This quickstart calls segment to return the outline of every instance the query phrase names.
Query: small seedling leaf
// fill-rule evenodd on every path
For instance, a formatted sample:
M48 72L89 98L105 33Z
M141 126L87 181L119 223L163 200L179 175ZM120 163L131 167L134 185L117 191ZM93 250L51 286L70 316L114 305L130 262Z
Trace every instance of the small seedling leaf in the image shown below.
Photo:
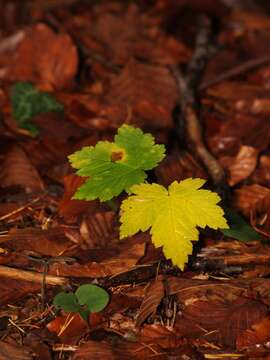
M53 303L56 306L61 307L64 311L71 312L80 312L81 308L76 297L74 293L59 292L54 298Z
M230 209L226 209L225 212L227 221L228 219L229 229L221 229L221 231L225 236L236 239L243 242L251 241L256 240L260 240L260 236L239 214L235 212Z
M188 255L192 254L192 241L197 240L199 234L197 226L204 228L208 226L214 229L221 228L228 228L223 209L216 204L221 200L217 194L208 190L199 189L205 182L205 180L190 178L179 182L175 181L169 186L168 190L162 186L157 184L146 184L134 185L130 190L135 194L130 196L122 202L121 209L121 220L120 234L121 238L133 235L139 231L145 231L151 228L152 240L156 248L163 246L163 251L166 258L172 260L173 264L183 270L184 266L188 259Z
M144 182L147 176L145 172L155 167L164 157L165 149L164 145L159 145L154 143L154 137L150 134L144 134L140 129L127 125L123 125L118 130L113 142L103 141L98 142L95 147L91 146L85 147L69 156L72 167L76 169L79 176L88 177L87 181L78 189L74 196L75 199L93 200L98 198L102 201L107 201L117 196L124 190L128 192L132 185Z
M34 136L38 134L38 130L36 126L32 124L30 120L35 116L41 113L46 112L53 111L60 112L64 110L63 105L56 101L50 94L40 91L34 87L31 83L25 82L17 82L11 89L11 100L13 117L15 118L19 125L21 127L29 131Z
M96 285L92 284L84 284L86 285L82 285L76 290L75 294L78 299L78 302L82 305L86 305L89 311L92 312L98 312L103 310L107 305L109 301L109 294L102 288Z

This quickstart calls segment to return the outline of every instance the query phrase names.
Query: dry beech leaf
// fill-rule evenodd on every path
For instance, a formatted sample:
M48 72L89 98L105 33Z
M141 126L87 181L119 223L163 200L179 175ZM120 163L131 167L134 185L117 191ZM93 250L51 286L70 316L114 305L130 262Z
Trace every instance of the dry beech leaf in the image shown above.
M229 18L228 21L236 24L237 23L241 26L246 30L250 31L261 30L269 30L270 28L270 22L269 17L265 15L262 13L257 13L246 11L237 10L233 12L232 13Z
M145 321L147 317L155 313L162 299L165 295L164 283L162 281L163 278L160 275L156 280L150 283L147 287L145 291L145 296L139 311L136 321L136 326L141 326L144 321Z
M219 125L218 130L213 132L211 128L213 124L211 122L207 124L208 132L207 142L210 149L216 156L226 155L230 155L239 149L239 145L245 145L254 147L260 151L263 150L269 146L270 130L270 122L266 119L257 116L253 116L245 114L237 113L232 114L226 115L226 120L223 119L221 125Z
M159 341L164 339L164 332L168 336L169 330L161 332L160 330L160 338L153 339L153 338L148 339L144 337L137 342L123 340L117 342L117 347L114 342L96 341L88 341L84 344L80 346L73 356L71 360L84 360L88 359L95 360L103 359L110 360L147 360L152 358L153 356L158 359L162 360L167 358L172 355L172 351L174 350L178 359L187 358L194 360L202 359L198 353L187 347L184 349L178 345L183 343L180 339L176 341L173 333L171 333L170 339L174 337L174 341L170 341L166 338L167 341L164 347L159 345ZM197 357L187 357L193 353Z
M7 342L3 341L0 341L0 360L32 360L36 357L32 353L30 348L20 345L11 344Z
M255 169L257 162L258 150L250 146L246 146L242 145L238 153L235 157L223 157L219 158L221 165L228 171L229 175L228 182L230 186L233 186L249 177Z
M111 211L105 212L99 212L94 215L89 216L83 219L80 225L80 233L82 238L84 242L84 246L82 247L89 249L97 247L105 247L109 245L112 241L118 239L118 235L116 229L117 222L117 218L115 212Z
M270 186L270 156L268 155L261 155L260 159L259 160L259 164L252 177L253 182L261 184L261 185Z
M67 250L72 244L65 235L63 231L58 228L54 228L46 230L30 227L32 228L28 228L20 229L12 228L7 235L1 235L1 245L6 248L18 251L32 251L38 254L49 256L58 256Z
M78 61L78 56L76 48L71 38L66 34L55 34L53 30L43 23L38 23L27 30L25 36L19 44L14 56L10 60L9 70L6 75L9 80L18 81L23 81L25 80L32 81L41 85L43 89L49 90L55 88L60 89L69 85L73 79L77 71Z
M268 308L266 305L260 302L243 297L240 297L233 301L212 301L214 300L206 301L198 301L187 306L184 311L183 316L189 321L198 324L210 332L217 330L215 334L213 334L213 339L226 345L231 348L235 348L237 339L238 336L252 325L261 319L267 314ZM211 335L206 337L210 342Z
M177 40L171 36L166 35L159 29L155 25L151 25L151 20L148 19L147 15L142 16L138 8L135 4L131 4L126 11L121 10L119 13L111 12L107 12L98 18L95 27L98 39L106 46L107 54L108 52L113 62L121 65L126 63L132 57L138 57L149 62L164 64L180 63L189 60L190 51L185 44Z
M70 174L65 176L63 180L64 184L64 193L62 198L58 204L58 212L61 217L63 217L66 222L69 223L75 222L77 218L85 217L94 215L97 212L105 211L107 208L98 201L90 201L72 199L73 196L77 189L85 182L85 178L78 176L75 174Z
M174 181L179 181L183 180L187 178L198 178L207 179L207 174L200 165L193 157L190 153L186 152L179 154L176 152L171 155L167 155L166 157L155 170L158 178L158 182L167 187Z
M67 220L71 220L71 221L75 220L78 215L84 213L87 209L89 205L87 201L81 200L73 200L72 198L78 187L82 185L85 181L85 179L74 174L70 174L65 176L63 180L64 182L64 193L62 198L58 204L58 209L59 215Z
M251 211L255 213L262 213L268 210L270 205L270 189L257 184L247 185L243 186L235 191L234 196L234 205L237 209L241 210L243 214L249 217Z
M53 333L56 333L61 340L62 343L72 345L77 344L81 336L84 336L87 332L87 324L85 320L77 313L66 313L68 314L58 316L47 324L46 326L49 331Z
M261 321L257 322L251 326L252 327L248 329L239 334L237 338L237 349L241 351L243 349L248 347L255 346L258 344L262 344L270 340L270 316L265 316Z
M1 187L19 186L23 188L26 192L38 192L44 190L44 185L42 180L37 171L27 156L23 149L18 146L14 145L9 150L6 154L1 169L0 181Z
M2 306L6 304L13 303L30 294L30 293L34 293L40 291L41 287L41 285L37 283L22 281L6 278L0 278L0 290L1 294L0 301L0 305Z
M117 255L112 255L112 251L115 249L101 248L103 259L96 259L94 258L88 261L83 264L77 263L71 264L55 263L50 266L50 274L56 274L59 276L88 277L96 278L110 276L116 274L127 271L134 267L140 259L144 256L145 250L145 243L135 241L131 242L127 241L126 244L121 244L116 248L117 252Z
M171 113L176 103L177 97L177 92L175 82L169 71L166 67L145 64L135 60L130 60L123 69L119 75L112 80L109 91L106 97L106 100L109 106L119 106L130 111L132 116L131 122L142 126L142 119L149 127L162 128L173 127ZM117 120L123 122L125 118ZM105 108L104 116L107 110Z

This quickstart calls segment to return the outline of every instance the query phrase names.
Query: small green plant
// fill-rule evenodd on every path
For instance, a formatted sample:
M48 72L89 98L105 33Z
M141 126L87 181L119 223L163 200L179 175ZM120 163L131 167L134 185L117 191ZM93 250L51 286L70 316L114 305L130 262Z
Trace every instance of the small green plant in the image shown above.
M69 292L71 293L62 292L58 293L54 298L53 303L56 307L62 308L64 311L69 312L79 313L82 318L87 322L90 313L99 312L103 310L107 305L109 301L109 294L102 288L96 285L92 284L86 284L79 286L75 293Z
M34 87L31 83L27 82L19 82L12 86L11 91L11 96L12 114L15 119L21 128L23 128L27 130L34 136L38 135L39 132L36 126L32 124L31 119L35 116L41 113L53 111L58 112L62 112L64 109L63 105L56 101L50 94L40 91Z
M80 150L69 156L72 167L76 169L79 176L88 177L88 179L77 191L74 196L75 199L80 199L93 200L98 198L102 201L107 201L117 196L124 190L129 192L133 184L143 183L147 176L145 171L153 169L165 157L165 149L164 145L155 145L153 135L143 133L140 129L127 125L123 125L118 129L118 133L114 138L114 142L100 141L94 146L84 147Z
M207 226L215 229L219 228L223 229L228 228L223 209L216 204L221 200L217 194L208 190L200 189L206 180L198 179L189 179L179 182L174 182L169 186L168 190L161 185L144 183L147 176L145 171L152 169L164 158L165 149L163 145L155 144L152 135L143 133L140 129L127 125L123 125L118 130L113 142L103 141L98 142L95 147L85 147L69 156L70 163L77 171L78 175L88 177L85 184L80 187L75 194L74 198L92 200L98 198L102 201L107 201L118 195L124 190L129 194L128 198L122 202L120 209L120 237L122 238L133 235L139 231L145 231L150 230L155 247L163 247L164 254L167 259L171 259L173 264L183 270L184 266L192 252L192 241L198 240L199 233L197 227L203 228Z

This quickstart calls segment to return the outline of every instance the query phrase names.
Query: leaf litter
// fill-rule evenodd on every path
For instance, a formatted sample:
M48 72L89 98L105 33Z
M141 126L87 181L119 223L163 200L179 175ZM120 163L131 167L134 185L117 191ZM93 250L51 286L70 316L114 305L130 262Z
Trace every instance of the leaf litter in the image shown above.
M46 0L17 2L9 1L0 2L2 18L0 40L0 142L1 179L0 184L0 330L1 342L0 359L150 359L211 359L232 358L261 359L269 357L270 256L269 237L270 233L269 90L269 4L265 1L194 1L157 0L150 2L96 1L72 0L50 1ZM174 181L179 182L191 177L207 180L206 189L219 192L231 228L222 232L204 228L183 272L165 259L161 251L152 245L148 233L139 233L119 242L119 205L127 196L122 193L114 204L94 200L72 199L75 193L89 180L75 175L66 157L84 147L94 149L97 143L111 144L121 124L138 127L166 146L166 159L161 152L155 161L161 163L153 172L146 168L149 184L156 182L167 187ZM53 298L57 293L75 291L78 287L90 283L104 287L110 295L110 303L102 312L89 315L89 326L77 315L53 308ZM28 103L20 127L16 122L16 105L10 95L22 82L34 90L34 103ZM226 172L220 184L213 175L218 167L209 169L209 150ZM194 135L187 125L197 117L202 129ZM124 155L121 146L113 151L113 164L121 162ZM211 53L204 57L206 47ZM172 71L179 65L180 72ZM100 191L95 197L104 196ZM31 128L37 135L31 136ZM20 106L25 107L25 98Z

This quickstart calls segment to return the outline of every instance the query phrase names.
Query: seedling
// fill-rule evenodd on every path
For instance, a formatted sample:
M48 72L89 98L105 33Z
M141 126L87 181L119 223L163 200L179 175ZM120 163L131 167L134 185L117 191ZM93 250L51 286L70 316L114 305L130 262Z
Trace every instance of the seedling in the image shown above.
M122 202L120 209L120 238L133 235L139 231L145 231L150 230L155 247L163 247L164 255L182 270L192 251L192 241L198 240L199 233L197 227L204 228L208 226L215 229L224 229L228 228L223 209L216 204L221 200L217 194L208 190L200 189L206 180L198 179L188 179L178 182L174 182L169 186L168 190L161 185L144 183L147 175L145 171L154 168L164 157L165 150L164 146L155 144L152 135L144 134L141 130L128 125L124 125L119 128L114 142L100 141L95 146L85 147L69 156L72 166L76 169L78 175L88 177L85 184L80 187L75 194L74 198L92 200L98 198L102 201L107 201L118 195L124 190L131 196Z
M145 171L153 169L164 158L165 149L164 145L155 145L153 135L143 133L140 129L127 125L123 125L118 130L113 142L103 141L98 142L95 146L84 147L80 150L69 156L69 159L73 168L77 169L77 175L90 178L78 189L74 196L75 199L80 199L93 200L98 198L102 201L107 201L117 196L124 190L129 192L133 184L143 183L147 176Z
M25 82L17 82L11 89L11 96L12 114L15 119L21 128L23 128L27 130L34 136L38 135L39 132L37 128L31 121L32 117L44 112L48 112L53 111L58 112L62 112L64 109L63 105L58 102L49 94L45 92L42 92L35 88L31 83Z
M99 312L103 310L107 305L109 301L109 294L102 288L96 285L92 284L86 284L79 286L75 293L69 292L71 293L62 292L58 293L54 298L53 303L54 305L63 309L64 311L69 312L79 313L82 318L87 322L90 313Z

